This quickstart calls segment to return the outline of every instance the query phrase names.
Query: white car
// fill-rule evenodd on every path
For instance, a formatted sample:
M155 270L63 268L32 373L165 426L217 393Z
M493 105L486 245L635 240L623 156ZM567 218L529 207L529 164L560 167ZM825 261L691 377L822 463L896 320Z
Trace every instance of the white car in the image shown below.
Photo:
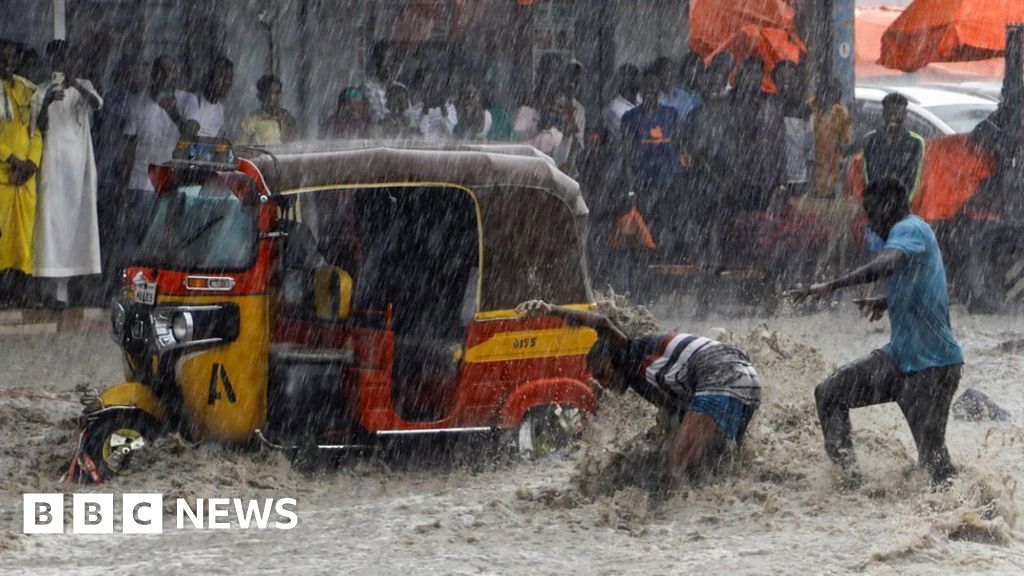
M934 85L935 88L944 89L951 91L963 93L997 101L1001 101L1003 85L1001 81L989 80L971 81L961 82L954 84L940 84Z
M863 85L857 87L855 93L857 104L853 116L857 138L882 126L882 99L891 92L898 92L907 97L909 103L906 127L927 139L961 133L968 133L997 108L998 102L993 99L961 91L936 87L908 86L871 86Z

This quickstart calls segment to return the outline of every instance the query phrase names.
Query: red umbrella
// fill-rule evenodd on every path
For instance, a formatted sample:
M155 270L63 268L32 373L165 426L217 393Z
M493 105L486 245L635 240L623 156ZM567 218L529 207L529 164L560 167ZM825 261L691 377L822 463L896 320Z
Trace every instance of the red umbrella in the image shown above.
M886 67L906 71L914 71L934 62L956 62L982 60L1004 55L1006 28L1009 23L1024 22L1024 0L915 0L883 35L880 63Z

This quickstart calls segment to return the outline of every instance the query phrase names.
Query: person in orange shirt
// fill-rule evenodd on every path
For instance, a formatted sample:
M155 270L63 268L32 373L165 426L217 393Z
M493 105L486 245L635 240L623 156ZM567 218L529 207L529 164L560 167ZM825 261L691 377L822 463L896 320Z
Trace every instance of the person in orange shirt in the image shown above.
M31 102L36 88L32 83L13 74L18 62L18 50L12 42L0 39L0 83L2 87L0 94L0 279L0 294L8 305L20 302L23 297L25 277L33 272L32 247L36 205L36 177L42 154L42 135L32 124Z

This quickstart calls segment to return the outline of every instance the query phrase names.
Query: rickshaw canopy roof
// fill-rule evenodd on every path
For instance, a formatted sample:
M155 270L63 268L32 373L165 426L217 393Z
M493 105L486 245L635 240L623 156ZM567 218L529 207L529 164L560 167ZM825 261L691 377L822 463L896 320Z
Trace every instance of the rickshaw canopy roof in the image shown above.
M419 141L320 141L262 148L236 148L239 156L250 161L259 169L272 194L312 188L338 185L400 183L443 183L472 189L491 187L539 189L561 200L575 217L584 217L588 211L577 183L558 169L550 157L527 145L476 144L434 145Z
M371 190L378 186L425 186L469 189L477 206L483 276L481 287L481 310L504 310L527 298L544 298L560 303L593 302L586 262L587 208L577 183L558 169L551 158L529 146L462 143L442 146L419 142L341 141L337 142L311 142L261 149L236 147L239 157L257 166L271 194L295 194L353 187Z

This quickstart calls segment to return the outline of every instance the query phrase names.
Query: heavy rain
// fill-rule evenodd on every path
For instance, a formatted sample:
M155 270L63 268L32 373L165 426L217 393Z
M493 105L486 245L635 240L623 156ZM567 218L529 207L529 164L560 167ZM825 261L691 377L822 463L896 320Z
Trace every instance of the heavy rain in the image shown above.
M1024 1L1006 0L0 0L0 574L272 573L347 574L945 574L1024 574L1018 483L1024 465Z

